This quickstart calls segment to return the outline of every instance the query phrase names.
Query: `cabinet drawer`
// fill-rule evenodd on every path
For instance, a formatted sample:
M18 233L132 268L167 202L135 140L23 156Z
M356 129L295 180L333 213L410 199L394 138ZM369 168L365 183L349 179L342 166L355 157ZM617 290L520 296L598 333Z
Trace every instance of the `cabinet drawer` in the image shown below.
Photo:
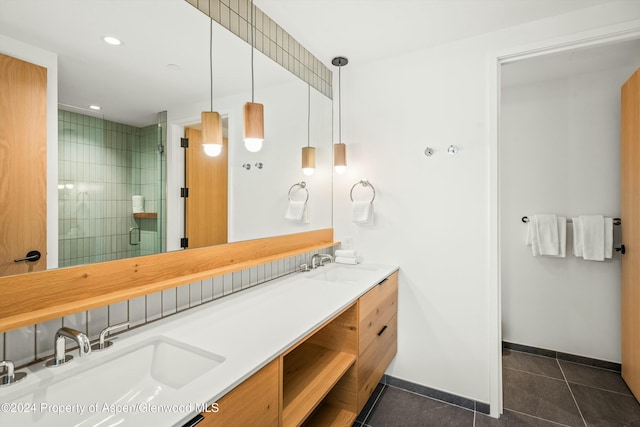
M397 313L397 303L398 273L396 272L391 275L383 282L372 289L359 299L359 321L360 327L359 350L359 354L363 353L384 325L390 320L393 315Z
M279 385L279 361L275 360L266 366L221 398L217 403L217 412L206 412L202 414L205 418L197 426L202 427L211 427L215 426L228 427L236 426L241 427L252 426L277 427L279 423L278 403Z
M397 315L393 315L391 319L381 327L381 333L374 336L374 339L358 360L358 412L362 409L373 392L397 351Z

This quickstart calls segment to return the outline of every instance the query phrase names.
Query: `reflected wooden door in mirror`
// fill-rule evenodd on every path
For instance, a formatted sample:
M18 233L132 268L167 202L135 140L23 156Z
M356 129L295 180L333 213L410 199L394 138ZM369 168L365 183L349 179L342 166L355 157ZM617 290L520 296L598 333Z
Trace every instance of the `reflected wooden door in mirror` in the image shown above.
M228 219L228 139L223 137L223 146L221 154L215 157L209 157L202 148L202 131L192 128L185 128L185 136L188 140L188 146L185 150L185 187L188 191L188 195L185 199L185 235L188 249L227 243Z
M0 159L0 197L2 204L0 211L0 276L10 275L42 270L46 269L46 153L47 69L6 55L0 54ZM30 261L36 257L26 257L32 251L38 251L41 255L39 259Z

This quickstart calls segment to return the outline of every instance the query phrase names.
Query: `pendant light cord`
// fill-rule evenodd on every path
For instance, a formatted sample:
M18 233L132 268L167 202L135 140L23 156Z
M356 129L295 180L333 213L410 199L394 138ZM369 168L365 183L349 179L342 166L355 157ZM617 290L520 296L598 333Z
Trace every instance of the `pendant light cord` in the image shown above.
M340 64L339 69L339 117L339 143L343 143L341 141L341 102L342 98L341 93L341 70L342 66Z
M209 48L210 82L210 111L213 112L213 65L212 50L213 28L213 19L210 19L210 25L209 44Z
M251 59L251 90L252 94L251 98L253 104L254 100L254 9L253 0L251 2Z
M310 100L310 84L308 84L308 118L307 122L308 128L308 147L310 147L310 109L311 105Z

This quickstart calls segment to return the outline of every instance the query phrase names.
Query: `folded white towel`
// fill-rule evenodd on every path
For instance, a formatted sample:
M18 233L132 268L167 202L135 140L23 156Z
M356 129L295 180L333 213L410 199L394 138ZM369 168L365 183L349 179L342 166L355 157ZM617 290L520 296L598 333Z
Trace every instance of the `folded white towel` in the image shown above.
M348 264L353 265L358 264L357 258L351 257L336 257L334 261L335 263L344 264Z
M352 205L352 221L356 223L369 223L371 218L373 214L373 204L369 201L354 201Z
M555 257L566 257L566 218L553 215L533 215L529 217L526 240L526 245L531 247L533 257L543 255ZM541 233L547 236L557 236L557 240L553 241L548 239L545 242L545 247L544 254L541 245L540 237ZM545 223L540 231L540 217L549 217L549 224L546 224L546 219L541 222ZM553 223L555 218L555 234L550 227Z
M298 201L290 200L285 215L285 219L292 221L304 222L305 218L306 208L306 201Z
M604 247L605 254L605 258L611 259L613 255L613 218L605 218L605 249Z
M604 261L605 257L605 230L604 217L601 215L589 215L585 216L579 216L582 224L582 233L583 257L585 260Z
M572 218L573 226L573 254L577 257L583 257L583 233L582 222L579 216Z
M356 258L357 256L357 252L354 250L335 250L335 257L339 257Z
M536 231L537 225L537 221L534 216L530 216L527 229L526 245L531 247L533 257L540 255L539 245Z
M557 216L553 214L547 215L538 215L540 214L534 216L537 224L536 231L540 252L541 255L559 256L560 252L559 248L560 246L558 230L558 221Z

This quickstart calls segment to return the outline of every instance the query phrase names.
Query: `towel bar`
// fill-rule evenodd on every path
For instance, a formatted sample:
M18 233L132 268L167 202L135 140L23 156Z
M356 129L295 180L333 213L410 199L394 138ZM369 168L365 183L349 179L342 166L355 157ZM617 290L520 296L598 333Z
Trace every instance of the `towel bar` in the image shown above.
M305 201L306 203L309 199L309 192L307 188L306 187L306 183L307 182L303 181L302 182L296 183L291 186L288 192L288 200L291 201L292 199L292 190L296 187L300 187L300 188L305 190L306 192L306 197Z
M362 185L364 187L371 187L371 188L373 192L373 196L370 202L373 203L374 199L375 201L376 192L374 187L369 181L365 180L361 180L353 185L350 191L350 198L352 202L354 201L353 196L353 192L354 188L358 185Z
M621 219L619 218L613 218L613 224L616 225L621 225ZM527 216L523 216L520 220L524 223L528 223L529 222L529 218ZM567 223L572 223L572 221L571 219L567 219Z

